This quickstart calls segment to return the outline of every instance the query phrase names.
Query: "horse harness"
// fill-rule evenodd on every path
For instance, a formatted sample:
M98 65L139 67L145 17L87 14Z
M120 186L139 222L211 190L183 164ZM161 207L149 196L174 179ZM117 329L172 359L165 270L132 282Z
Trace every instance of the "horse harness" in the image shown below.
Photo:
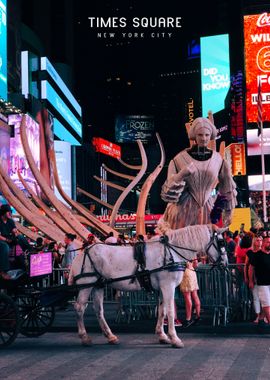
M80 274L73 277L75 282L81 278L92 277L97 277L97 281L89 285L93 287L100 288L115 282L130 280L130 284L137 280L142 288L147 291L152 291L153 289L151 283L150 274L166 270L170 272L181 271L185 271L186 267L185 263L175 262L172 253L172 251L187 262L187 260L191 262L195 260L189 260L177 251L177 249L183 249L189 251L198 252L195 250L171 244L168 240L168 236L165 235L160 238L159 242L164 245L164 255L163 266L150 270L145 269L145 243L139 243L138 245L139 249L134 251L134 258L137 262L137 266L135 271L133 274L115 278L105 279L97 269L93 261L89 252L92 247L97 244L104 244L102 243L97 243L90 246L89 249L84 251L84 256ZM213 262L213 267L221 264L222 256L226 254L225 243L222 235L215 232L211 238L206 250L207 254L213 245L220 253L220 254L216 262ZM86 258L88 258L94 270L93 272L84 272L84 269Z

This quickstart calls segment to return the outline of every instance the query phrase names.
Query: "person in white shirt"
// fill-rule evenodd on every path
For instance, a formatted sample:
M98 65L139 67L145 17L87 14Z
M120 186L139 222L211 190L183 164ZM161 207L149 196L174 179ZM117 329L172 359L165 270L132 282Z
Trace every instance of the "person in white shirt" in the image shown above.
M113 234L113 232L110 232L108 236L105 240L105 244L117 244L117 239Z

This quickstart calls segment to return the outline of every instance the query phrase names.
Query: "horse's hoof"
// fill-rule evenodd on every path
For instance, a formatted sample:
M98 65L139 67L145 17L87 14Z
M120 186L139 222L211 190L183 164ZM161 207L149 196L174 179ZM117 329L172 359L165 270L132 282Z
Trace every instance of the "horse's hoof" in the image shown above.
M115 345L119 344L120 342L118 338L118 337L115 336L109 339L108 340L108 344Z
M172 343L172 347L175 348L184 348L184 344L180 339L179 341Z
M88 336L84 336L86 337L82 337L81 340L81 344L84 346L90 346L92 345L92 341L90 337Z

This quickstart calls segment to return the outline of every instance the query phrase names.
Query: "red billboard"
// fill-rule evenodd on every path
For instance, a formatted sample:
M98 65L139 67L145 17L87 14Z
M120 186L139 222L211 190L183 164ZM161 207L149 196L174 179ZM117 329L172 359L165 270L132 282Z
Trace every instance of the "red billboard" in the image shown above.
M96 151L113 157L119 159L121 158L121 147L102 138L93 138L93 140L92 141Z
M270 14L266 13L251 15L244 16L244 34L245 56L246 86L246 114L247 122L257 122L257 117L258 113L257 108L258 86L259 80L261 83L261 87L263 110L263 121L270 121L270 39Z

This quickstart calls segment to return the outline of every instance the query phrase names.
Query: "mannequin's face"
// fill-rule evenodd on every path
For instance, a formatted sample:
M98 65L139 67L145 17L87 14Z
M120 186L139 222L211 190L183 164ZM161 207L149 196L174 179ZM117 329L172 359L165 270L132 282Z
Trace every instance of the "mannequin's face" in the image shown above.
M209 129L205 128L206 127L202 127L198 129L195 136L197 145L200 147L207 147L207 146L210 141L211 133L210 135Z

